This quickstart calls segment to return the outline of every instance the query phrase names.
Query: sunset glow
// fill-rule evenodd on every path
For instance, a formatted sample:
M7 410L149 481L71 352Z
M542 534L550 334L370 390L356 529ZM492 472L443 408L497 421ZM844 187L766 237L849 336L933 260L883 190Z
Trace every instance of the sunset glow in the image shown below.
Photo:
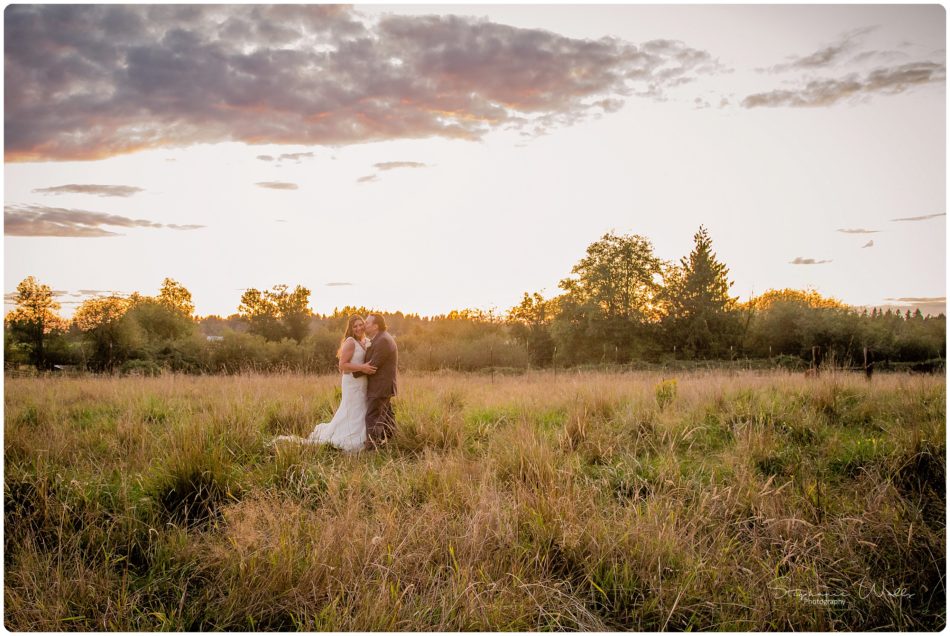
M544 6L124 5L11 5L5 12L5 300L29 274L56 290L66 317L86 298L113 292L154 294L166 276L191 289L198 315L235 313L243 289L304 284L318 313L351 304L432 315L466 307L506 309L528 291L552 296L589 244L610 229L646 236L662 259L676 260L689 251L694 231L705 224L742 300L770 289L811 289L853 305L892 305L946 311L945 14L937 5Z

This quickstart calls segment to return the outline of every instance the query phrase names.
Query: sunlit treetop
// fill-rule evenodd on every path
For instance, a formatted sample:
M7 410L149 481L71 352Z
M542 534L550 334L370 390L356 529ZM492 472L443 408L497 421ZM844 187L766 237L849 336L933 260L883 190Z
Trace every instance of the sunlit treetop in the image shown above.
M776 303L782 302L800 304L811 308L834 309L849 309L850 306L832 297L823 296L814 290L799 290L786 288L781 290L769 290L758 296L752 298L744 304L745 308L753 308L759 310L767 309Z

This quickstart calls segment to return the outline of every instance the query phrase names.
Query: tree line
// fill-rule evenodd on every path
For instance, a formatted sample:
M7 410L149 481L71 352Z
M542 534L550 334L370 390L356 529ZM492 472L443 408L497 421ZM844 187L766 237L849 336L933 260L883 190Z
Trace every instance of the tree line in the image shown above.
M708 231L700 226L691 252L673 264L655 256L651 242L640 235L607 233L588 247L585 255L559 284L560 294L547 298L540 292L524 293L522 301L502 314L466 309L435 317L382 311L392 332L399 340L402 367L421 370L452 368L460 370L584 367L592 365L621 366L679 361L760 360L795 367L821 362L843 367L864 366L869 360L882 366L919 365L942 368L946 345L945 315L923 317L921 312L857 309L809 290L770 290L743 303L731 295L727 267L716 257ZM70 321L58 316L59 306L50 288L29 276L16 287L15 308L4 319L4 360L7 369L30 364L39 370L73 367L96 372L157 373L161 372L214 373L287 370L325 372L335 369L337 349L348 315L373 311L364 307L345 307L327 315L314 314L309 307L311 290L280 284L266 290L247 289L233 315L196 317L190 292L176 280L165 279L157 297L138 294L92 298L81 303Z

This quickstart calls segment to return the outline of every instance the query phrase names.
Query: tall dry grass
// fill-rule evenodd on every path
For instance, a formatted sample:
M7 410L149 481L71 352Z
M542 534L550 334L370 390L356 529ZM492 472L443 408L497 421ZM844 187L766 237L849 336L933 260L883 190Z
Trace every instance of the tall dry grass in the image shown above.
M316 422L328 421L340 397L336 377L270 376L7 380L5 390L5 625L12 630L608 630L937 630L945 624L945 378L880 374L870 384L861 377L708 372L665 377L655 374L528 374L523 376L407 375L396 407L399 429L392 445L381 452L351 456L327 448L267 447L274 434L306 434Z

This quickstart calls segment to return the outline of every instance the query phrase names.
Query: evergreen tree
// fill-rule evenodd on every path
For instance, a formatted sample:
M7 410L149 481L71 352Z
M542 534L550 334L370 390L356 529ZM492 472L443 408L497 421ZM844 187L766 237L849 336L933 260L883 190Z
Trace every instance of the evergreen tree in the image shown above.
M720 355L736 342L740 326L739 316L736 310L736 299L728 294L732 284L728 279L728 268L716 259L716 255L712 250L712 241L705 227L700 226L699 230L694 236L694 248L688 256L681 259L679 265L668 269L663 297L666 310L664 326L669 343L687 355L705 357L711 355Z

